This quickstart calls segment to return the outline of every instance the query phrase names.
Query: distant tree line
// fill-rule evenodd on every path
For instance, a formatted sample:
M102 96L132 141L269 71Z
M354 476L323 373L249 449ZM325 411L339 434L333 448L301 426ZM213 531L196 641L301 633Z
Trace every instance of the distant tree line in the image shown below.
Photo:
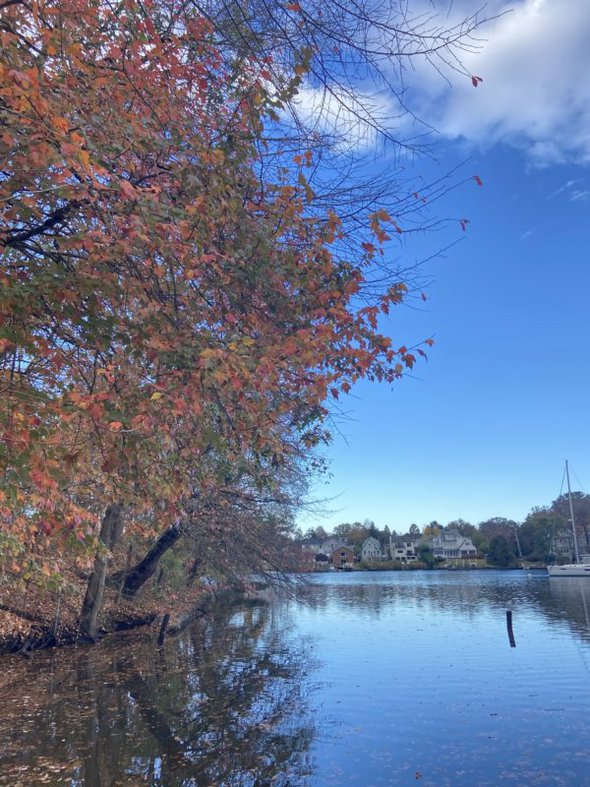
M435 520L420 527L413 523L406 531L398 531L386 525L381 529L370 519L349 523L341 523L328 532L324 527L319 526L300 533L300 538L313 538L323 540L335 537L353 546L359 551L364 540L370 536L376 537L382 543L404 539L409 536L421 535L427 537L436 534L446 528L456 529L463 535L470 538L480 554L485 555L489 563L501 567L509 567L523 560L530 562L553 562L570 558L563 550L567 548L571 532L569 504L567 495L561 495L548 506L534 507L522 523L502 517L492 517L475 525L462 519L453 520L444 525ZM578 491L571 494L579 551L590 553L590 495ZM562 543L562 551L556 548L558 540Z

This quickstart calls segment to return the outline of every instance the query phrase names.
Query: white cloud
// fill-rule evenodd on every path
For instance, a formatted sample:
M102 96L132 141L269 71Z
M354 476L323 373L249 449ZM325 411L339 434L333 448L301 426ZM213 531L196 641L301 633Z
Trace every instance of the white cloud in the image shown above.
M570 191L574 186L580 182L580 179L570 179L546 197L548 200Z
M292 104L300 122L310 131L314 130L320 134L330 136L337 146L351 146L358 149L371 149L377 144L379 136L378 127L385 125L392 114L390 102L379 93L366 91L360 87L348 90L340 86L323 87L316 88L305 83L299 90Z
M557 189L547 196L547 200L563 195L571 202L585 202L590 200L590 191L582 186L578 185L583 183L582 179L570 179Z
M500 142L524 149L533 161L542 165L565 161L590 162L590 0L516 0L504 9L496 2L491 11L513 9L481 29L481 35L487 39L479 53L465 53L463 63L469 72L481 76L484 81L475 89L468 78L454 77L452 90L441 80L436 80L422 68L418 69L421 111L446 137L465 140L478 145L487 146ZM465 7L458 4L454 11L462 11Z
M586 202L590 200L590 190L573 190L570 198L572 202L582 201Z

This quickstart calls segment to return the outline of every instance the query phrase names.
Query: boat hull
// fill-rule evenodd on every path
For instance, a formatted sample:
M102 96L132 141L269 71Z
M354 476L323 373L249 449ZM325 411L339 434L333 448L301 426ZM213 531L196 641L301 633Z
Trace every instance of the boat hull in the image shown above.
M554 565L546 567L550 577L578 577L585 576L590 578L590 564L584 563L577 564Z

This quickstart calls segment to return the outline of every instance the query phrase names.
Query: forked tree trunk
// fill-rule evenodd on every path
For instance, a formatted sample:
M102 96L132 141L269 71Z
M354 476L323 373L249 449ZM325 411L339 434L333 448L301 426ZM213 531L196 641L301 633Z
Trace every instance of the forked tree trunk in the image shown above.
M123 586L123 595L127 597L133 597L138 591L153 575L161 558L178 540L182 536L183 531L180 525L176 524L169 528L161 535L142 560L138 563L127 573Z
M108 552L113 549L122 531L122 506L118 504L112 504L107 507L102 520L99 538L100 544L95 557L93 570L88 582L87 588L80 615L80 631L83 636L95 640L97 635L97 625L98 617L102 604L108 560Z

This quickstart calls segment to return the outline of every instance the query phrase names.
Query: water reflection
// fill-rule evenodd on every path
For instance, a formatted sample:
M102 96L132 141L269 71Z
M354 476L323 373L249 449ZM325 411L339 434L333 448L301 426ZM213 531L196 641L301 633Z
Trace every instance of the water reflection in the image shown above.
M586 578L550 578L544 573L455 571L328 575L314 577L305 593L307 603L276 599L268 606L249 606L209 619L159 648L145 635L103 643L96 647L35 654L30 663L10 657L0 661L0 785L66 784L103 787L121 785L263 787L369 787L419 784L423 787L495 787L499 784L564 786L589 783L590 755L586 745L590 734L590 581ZM506 610L513 610L515 649L506 635Z
M314 578L312 605L300 617L300 629L314 633L325 666L319 677L324 678L322 730L331 732L315 745L323 772L309 781L316 787L409 785L418 783L425 787L494 787L498 784L568 786L589 783L590 755L587 748L590 725L586 710L590 701L590 631L586 612L590 612L590 584L551 581L545 572L452 572L325 576ZM507 610L512 610L516 647L512 647L506 630Z
M343 612L362 613L363 617L377 619L390 615L398 609L410 610L414 613L460 615L463 619L476 618L484 612L496 611L502 614L508 609L543 615L554 622L567 623L579 635L590 639L590 579L582 577L569 577L549 578L545 571L525 572L488 572L459 571L451 573L439 572L417 572L409 575L389 572L378 575L320 575L305 593L305 603L318 610L339 610Z
M554 602L548 614L553 618L565 619L576 633L590 640L590 579L586 577L559 577L549 579L551 597Z
M503 572L499 581L499 572L486 573L470 571L440 572L414 572L406 574L387 572L377 575L358 574L337 576L323 574L315 580L306 600L317 609L338 607L342 610L362 610L364 616L380 617L398 606L407 609L433 611L455 615L459 612L469 616L476 615L483 609L495 608L503 610L512 605L537 603L539 592L549 594L546 574L526 575L530 582L523 582L524 576L516 572Z
M105 787L118 784L183 785L290 785L303 782L314 770L309 752L314 732L303 681L311 660L303 647L287 639L267 606L251 606L238 613L226 612L191 628L181 640L169 640L162 649L142 637L103 644L98 647L37 654L30 665L6 658L0 689L3 700L0 721L0 785L66 784Z

